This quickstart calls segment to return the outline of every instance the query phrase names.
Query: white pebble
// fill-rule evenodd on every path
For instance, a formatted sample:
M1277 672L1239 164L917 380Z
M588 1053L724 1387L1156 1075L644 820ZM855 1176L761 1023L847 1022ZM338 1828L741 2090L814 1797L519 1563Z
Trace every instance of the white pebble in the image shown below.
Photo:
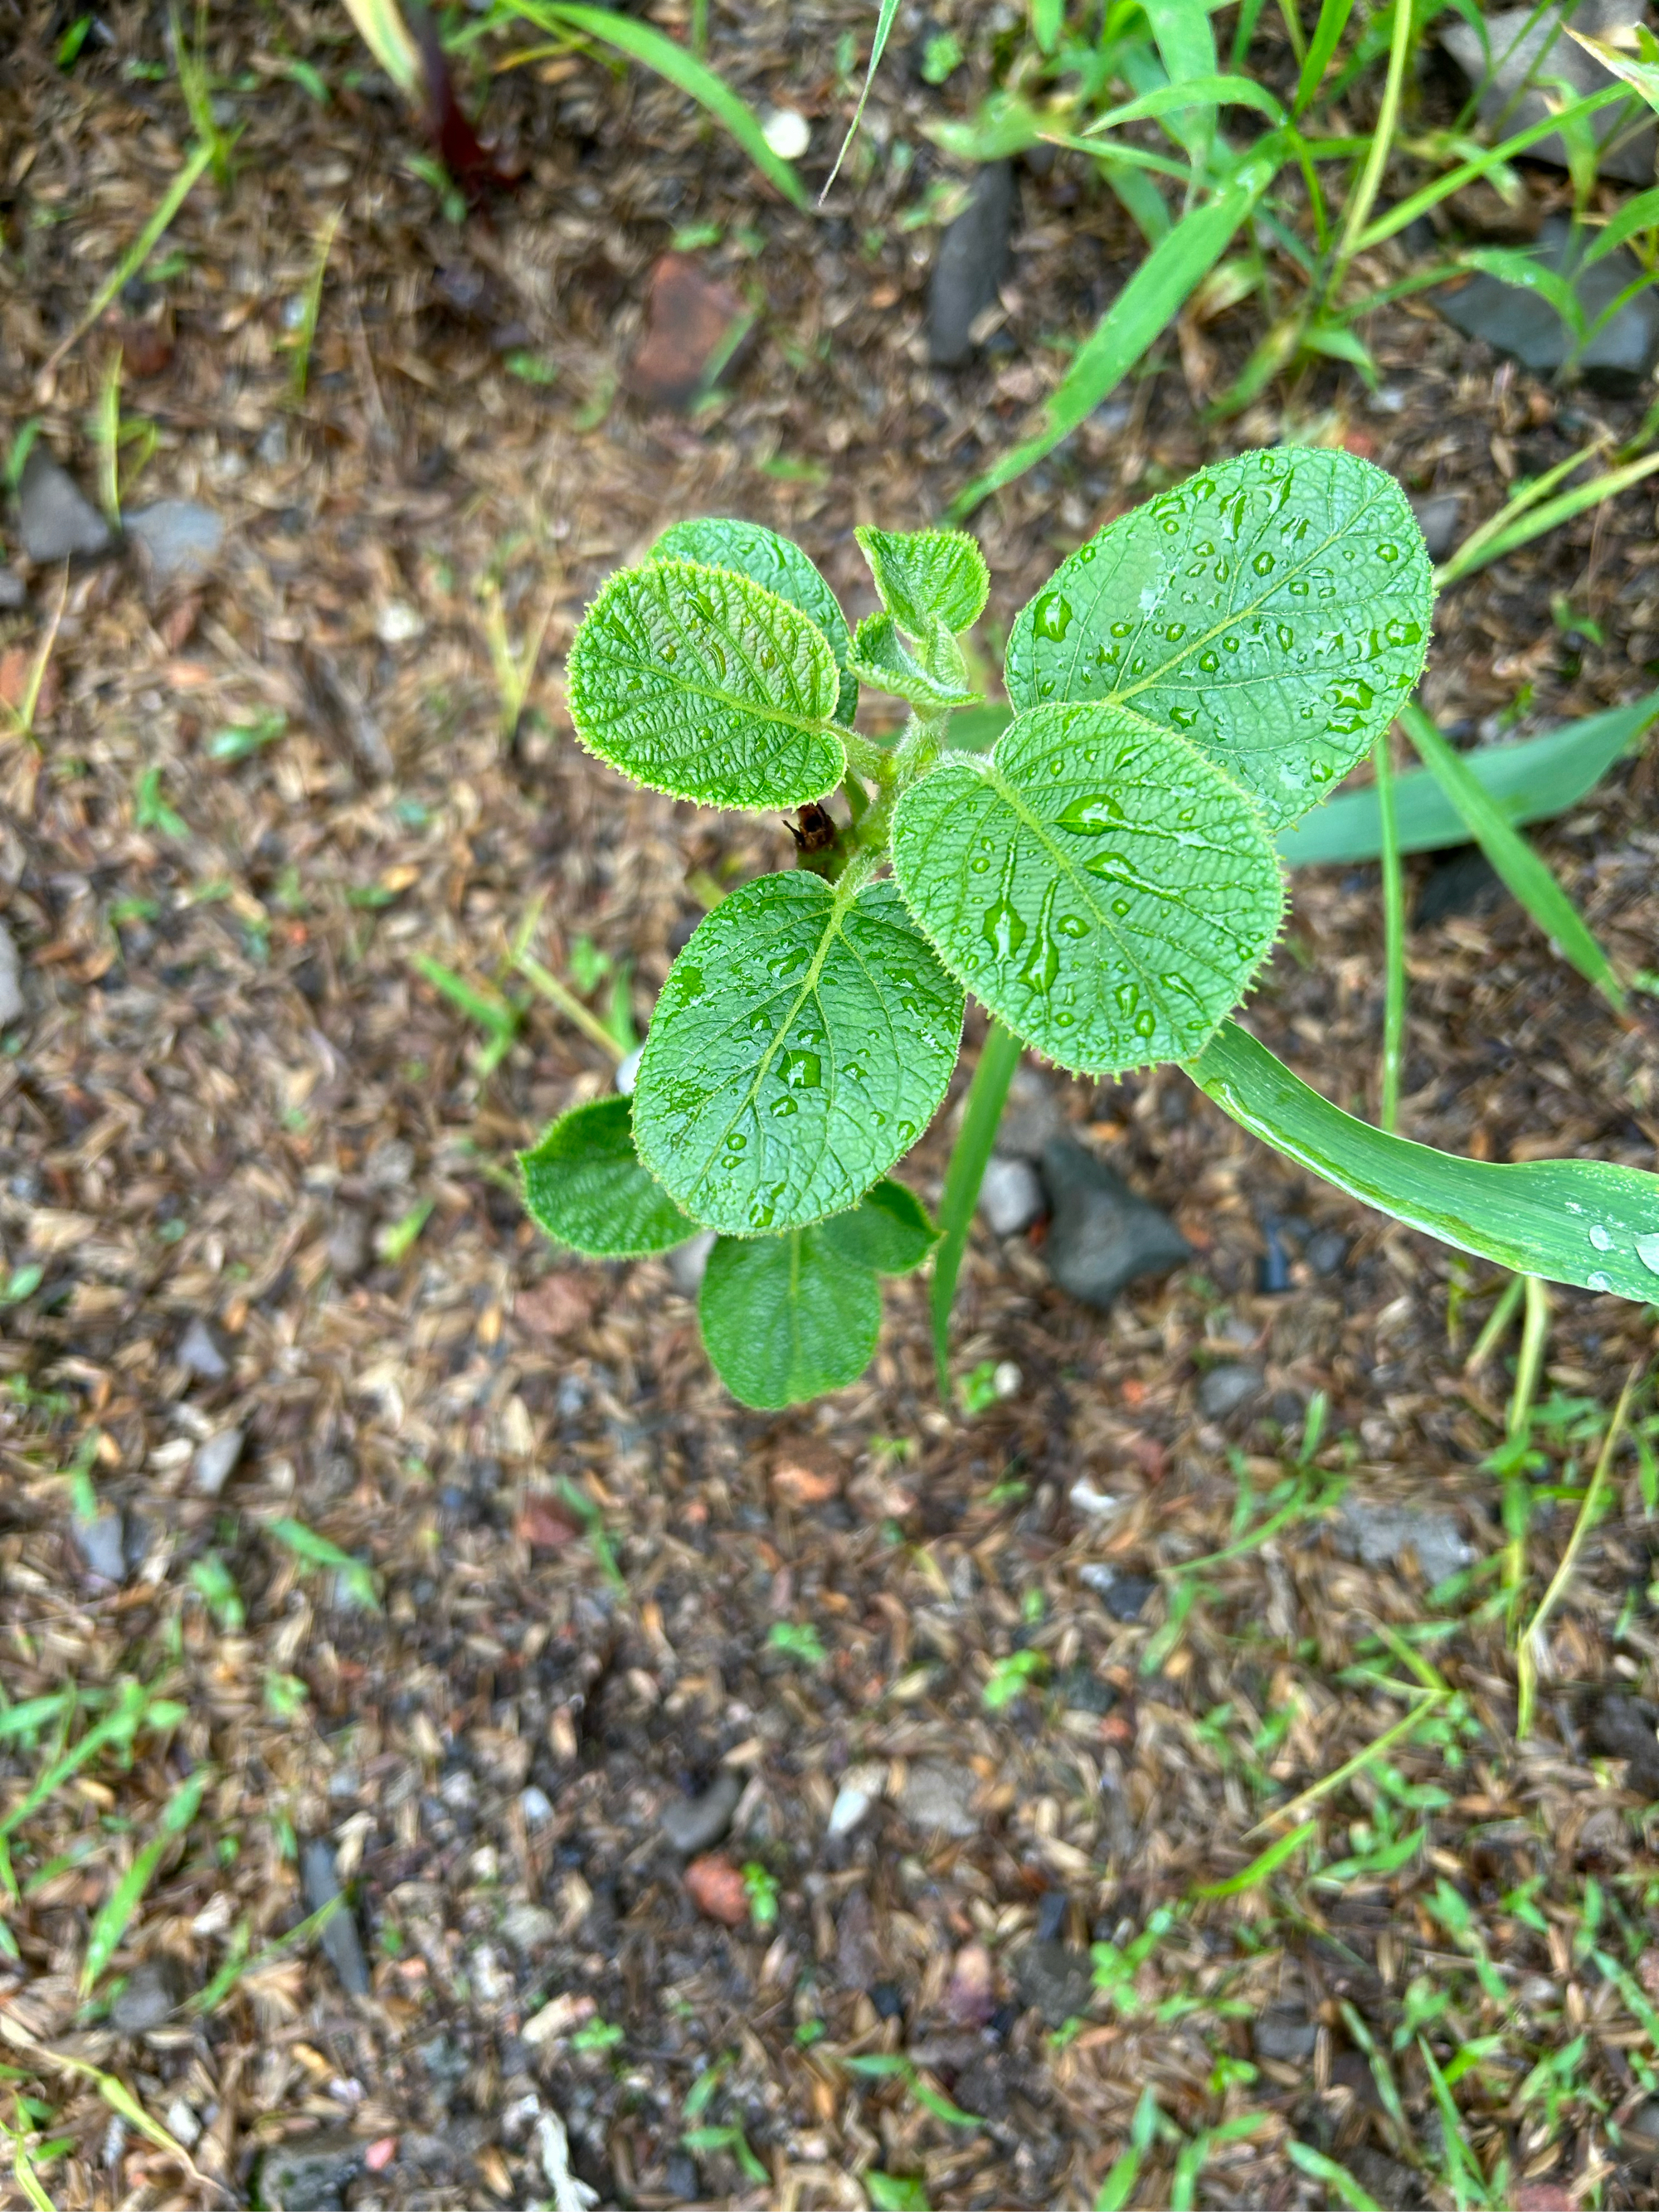
M987 1163L978 1199L979 1212L994 1234L1003 1237L1018 1234L1041 1218L1046 1211L1045 1195L1035 1167L1025 1159L994 1153Z
M811 142L811 127L806 118L798 112L788 108L769 108L762 112L762 129L768 145L775 155L785 160L797 160L805 153Z

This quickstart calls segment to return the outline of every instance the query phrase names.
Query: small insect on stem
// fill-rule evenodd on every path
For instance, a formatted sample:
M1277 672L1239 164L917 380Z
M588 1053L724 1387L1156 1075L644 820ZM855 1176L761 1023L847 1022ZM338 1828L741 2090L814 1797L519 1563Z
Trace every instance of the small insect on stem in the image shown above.
M839 826L826 808L816 802L810 802L799 808L794 821L784 817L799 852L804 854L823 853L834 846L839 835Z

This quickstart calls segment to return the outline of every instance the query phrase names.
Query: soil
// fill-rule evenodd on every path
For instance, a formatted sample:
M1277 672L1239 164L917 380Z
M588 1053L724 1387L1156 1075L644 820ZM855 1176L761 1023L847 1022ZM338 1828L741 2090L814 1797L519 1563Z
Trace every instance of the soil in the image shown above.
M561 975L583 935L622 968L638 1021L700 909L694 882L792 865L788 824L714 815L635 793L576 748L559 672L582 607L672 519L739 512L798 537L856 612L873 605L852 526L931 521L1021 428L1137 255L1117 205L1081 169L1022 170L1005 319L961 371L930 368L922 340L935 223L903 226L949 172L921 127L983 80L938 89L902 21L852 167L821 213L798 213L675 93L579 53L545 54L489 85L487 127L520 174L451 221L409 158L420 150L341 14L215 10L209 47L241 127L233 186L193 192L168 232L171 273L149 273L55 366L47 365L154 206L190 141L161 15L117 6L69 70L41 4L0 10L0 356L14 435L27 418L90 491L90 430L112 347L125 409L156 432L129 504L189 497L226 525L205 575L160 580L135 556L69 575L37 744L0 750L0 904L24 981L1 1062L0 1819L19 1894L0 1951L0 2117L63 2139L42 2172L60 2209L271 2203L475 2206L557 2195L555 2115L603 2204L1091 2204L1146 2089L1184 2137L1214 2139L1192 2201L1318 2205L1322 2152L1385 2203L1451 2203L1437 2086L1488 2176L1506 2159L1505 2202L1652 2204L1658 1994L1654 1522L1641 1461L1613 1461L1613 1509L1588 1540L1541 1649L1533 1735L1517 1741L1515 1656L1505 1638L1497 1475L1513 1340L1472 1372L1465 1361L1500 1285L1491 1273L1348 1202L1264 1152L1174 1072L1061 1092L1077 1134L1178 1220L1198 1259L1101 1316L1048 1285L1039 1237L975 1240L963 1277L955 1359L1012 1363L1012 1395L969 1419L933 1389L924 1287L888 1291L888 1334L866 1377L821 1406L765 1418L713 1382L668 1264L571 1263L525 1221L511 1155L611 1066L588 1038L528 994L501 1064L416 963L514 994L517 936ZM1409 299L1370 332L1384 381L1375 396L1334 364L1238 421L1200 410L1254 336L1246 310L1220 317L975 518L994 580L987 651L1051 565L1118 511L1206 459L1284 435L1363 452L1417 493L1462 492L1466 531L1528 476L1600 436L1629 436L1641 404L1559 392L1499 363ZM1652 1169L1659 1140L1659 1021L1642 998L1620 1021L1514 907L1465 909L1413 933L1403 1127L1481 1158L1594 1156ZM1443 599L1426 702L1462 738L1548 727L1651 688L1659 659L1653 493L1638 486ZM1293 920L1249 1018L1272 1047L1343 1103L1373 1109L1382 1020L1375 872L1298 877ZM1655 1314L1553 1291L1527 1611L1560 1559L1613 1400L1652 1356ZM1656 754L1626 762L1539 844L1626 971L1659 967ZM750 100L803 112L815 186L849 110L836 41L869 9L715 8L714 60ZM669 412L628 395L651 270L676 240L756 316L708 401ZM488 637L547 622L527 712L506 728ZM58 604L58 570L0 618L0 683L26 667ZM30 1795L134 1681L174 1703ZM1311 1881L1308 1859L1206 1898L1309 1820L1325 1863L1365 1862ZM319 225L339 211L303 393L293 371ZM109 1905L191 1776L203 1810ZM72 1511L123 1516L119 1571L100 1577ZM1197 1404L1206 1373L1244 1365L1260 1386L1219 1421ZM1399 1508L1393 1559L1379 1565L1344 1510ZM1170 2201L1180 2144L1153 2139L1134 2202ZM1432 1597L1419 1548L1449 1541L1468 1565ZM906 1171L934 1200L948 1110ZM327 1892L326 1838L345 1913L290 1941ZM94 1922L118 1938L87 2002ZM205 1495L198 1451L243 1438Z

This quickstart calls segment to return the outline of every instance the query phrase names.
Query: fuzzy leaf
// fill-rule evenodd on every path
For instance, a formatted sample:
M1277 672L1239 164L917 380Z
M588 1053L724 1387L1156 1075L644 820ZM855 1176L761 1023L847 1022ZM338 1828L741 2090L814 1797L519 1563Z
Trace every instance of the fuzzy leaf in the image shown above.
M967 680L965 666L952 635L937 617L932 618L925 632L907 643L891 615L881 612L862 618L854 635L851 665L860 681L933 713L974 701L978 696Z
M874 1185L857 1208L827 1219L820 1225L825 1247L844 1261L885 1274L908 1273L927 1259L939 1237L920 1200L904 1186L884 1178Z
M672 524L657 540L649 556L652 560L681 559L740 573L796 606L825 635L842 674L835 719L850 726L858 708L857 681L846 672L852 640L845 617L827 581L800 547L763 526L726 518L710 517Z
M958 635L969 629L981 614L988 594L989 575L979 544L963 532L934 530L895 534L861 525L854 532L870 567L884 607L903 629L913 635L924 635L934 617L942 619L950 631Z
M577 1107L552 1124L535 1147L519 1155L527 1209L541 1228L559 1244L594 1257L633 1258L667 1250L696 1235L697 1229L637 1158L631 1133L630 1100L614 1096Z
M1233 782L1187 744L1107 707L1044 705L1017 718L989 757L951 754L902 795L893 822L893 865L908 903L949 968L1022 1039L1075 1072L1111 1072L1194 1054L1238 1000L1272 945L1282 915L1285 892L1273 848L1259 812Z
M613 574L584 618L568 658L567 681L568 706L579 735L588 749L645 787L708 805L747 809L791 808L827 794L845 774L845 749L832 726L842 677L823 632L788 601L734 572L668 559Z
M709 1257L699 1297L699 1317L706 1349L723 1382L742 1403L769 1411L810 1399L856 1380L873 1354L879 1333L882 1302L877 1276L867 1267L848 1264L827 1246L823 1224L777 1237L718 1240Z
M1015 621L1006 654L1007 693L1018 712L1049 700L1114 703L1144 729L1182 736L1249 791L1274 829L1293 820L1329 792L1391 720L1422 673L1433 595L1427 554L1414 517L1397 483L1371 465L1342 452L1283 448L1220 463L1116 520L1073 555Z
M805 870L763 878L731 894L703 920L671 970L659 997L641 1060L634 1103L634 1137L641 1161L697 1221L740 1237L804 1224L848 1209L916 1140L942 1099L955 1063L963 1015L962 991L940 966L890 882L831 885Z

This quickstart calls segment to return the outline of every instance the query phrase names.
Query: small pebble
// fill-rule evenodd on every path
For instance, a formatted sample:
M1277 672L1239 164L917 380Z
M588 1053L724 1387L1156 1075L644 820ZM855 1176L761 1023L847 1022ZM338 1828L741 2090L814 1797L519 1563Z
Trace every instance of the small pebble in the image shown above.
M210 1328L200 1316L192 1319L178 1346L179 1362L197 1376L209 1382L222 1382L231 1370Z
M501 1921L501 1935L518 1951L526 1956L549 1946L558 1935L560 1923L556 1915L546 1908L527 1901L519 1901L510 1905Z
M743 1790L742 1781L735 1772L724 1769L705 1791L695 1798L681 1798L668 1805L659 1817L659 1824L672 1847L689 1857L708 1850L725 1835Z
M811 143L811 127L806 118L797 111L787 108L769 108L762 110L761 121L763 133L770 149L782 160L796 161L806 153Z
M368 1995L371 1984L357 1929L349 1902L343 1902L324 1923L319 1935L321 1945L347 1995ZM341 1894L333 1849L326 1838L317 1838L303 1845L301 1858L301 1888L308 1913L316 1913Z
M4 923L0 921L0 1029L21 1017L26 1011L26 1003L21 988L21 963L15 940Z
M185 1977L179 1960L165 1952L137 1965L110 2007L110 2023L118 2033L128 2035L143 2034L162 2025L177 2009L186 1994Z
M192 1470L192 1486L198 1493L209 1497L218 1497L241 1454L245 1432L240 1429L228 1429L209 1437L197 1449Z
M202 2134L202 2124L193 2108L183 2097L179 2097L169 2106L165 2115L165 2124L169 2132L187 2149L192 2148Z
M1264 1382L1261 1370L1242 1364L1226 1364L1212 1369L1200 1378L1197 1393L1197 1406L1201 1415L1208 1420L1219 1420L1232 1413L1259 1393Z
M520 1808L528 1825L536 1826L544 1824L552 1817L554 1808L551 1802L542 1790L532 1784L520 1794Z
M423 635L425 623L419 611L406 602L392 600L379 610L375 621L376 634L382 643L391 647L411 641Z
M842 1778L829 1817L828 1833L833 1838L850 1834L860 1825L880 1796L885 1770L878 1765L864 1765L848 1768Z
M370 1259L369 1224L362 1213L352 1208L342 1207L336 1213L327 1241L327 1255L330 1267L337 1281L350 1281L363 1273Z
M0 611L10 611L21 608L26 603L27 592L22 580L9 568L0 565Z
M44 562L104 553L114 541L107 524L46 447L37 441L27 455L18 487L19 533L25 551L32 561Z
M224 538L224 524L216 514L192 501L165 500L126 515L125 526L128 536L141 547L151 570L159 580L167 580L202 574L212 565Z
M1094 1516L1103 1516L1116 1510L1122 1501L1115 1496L1097 1490L1086 1478L1081 1478L1071 1486L1068 1495L1070 1501L1078 1510Z
M750 1916L750 1899L744 1879L738 1869L723 1855L709 1853L692 1859L685 1868L683 1879L687 1893L702 1913L733 1929L742 1925Z
M75 1521L75 1540L89 1571L107 1583L118 1583L125 1578L126 1566L122 1517L118 1512L108 1511L89 1519Z
M979 1832L981 1822L971 1805L978 1787L976 1775L968 1767L949 1768L934 1765L916 1765L909 1769L897 1802L900 1812L913 1827L925 1833L934 1832L964 1839Z
M1002 1237L1018 1234L1042 1218L1046 1211L1045 1194L1035 1167L1024 1158L993 1154L987 1164L978 1199L978 1210L993 1234Z

